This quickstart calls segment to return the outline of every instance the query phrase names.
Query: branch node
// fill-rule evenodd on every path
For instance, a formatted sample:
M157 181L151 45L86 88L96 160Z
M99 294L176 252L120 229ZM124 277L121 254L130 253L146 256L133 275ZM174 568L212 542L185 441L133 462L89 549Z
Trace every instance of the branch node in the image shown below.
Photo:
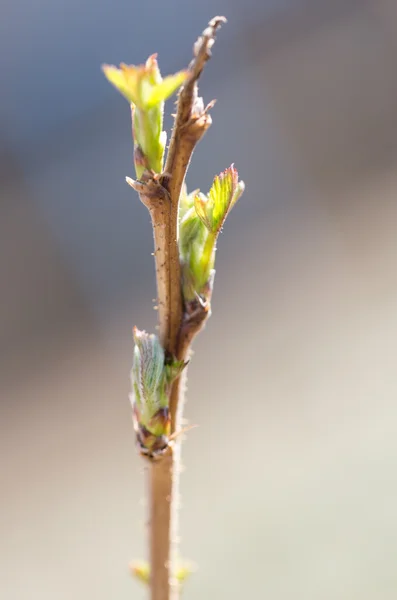
M149 211L155 209L165 201L169 201L169 195L166 189L160 184L158 180L150 175L148 175L145 180L135 180L129 177L126 177L126 181L139 195L141 202L147 207Z

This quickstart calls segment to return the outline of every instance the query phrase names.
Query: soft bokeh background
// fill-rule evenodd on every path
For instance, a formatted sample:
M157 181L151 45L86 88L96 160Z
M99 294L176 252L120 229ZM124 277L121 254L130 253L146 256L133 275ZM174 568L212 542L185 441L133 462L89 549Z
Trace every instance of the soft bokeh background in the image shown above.
M1 99L0 103L1 427L0 597L6 600L116 600L145 598L145 590L128 576L128 561L145 556L144 470L135 452L128 400L132 324L151 330L155 324L151 229L146 211L123 179L133 173L128 104L104 81L100 63L140 62L157 50L164 74L184 67L190 60L192 43L213 14L226 14L230 23L222 29L200 88L206 100L219 99L213 111L214 124L198 148L188 178L189 187L208 189L213 176L234 161L247 185L246 193L231 215L219 244L213 316L199 341L189 373L188 419L201 426L189 433L184 448L182 552L201 567L187 585L185 598L300 600L395 600L397 592L397 169L397 6L394 0L153 0L147 2L132 0L2 0L0 28Z

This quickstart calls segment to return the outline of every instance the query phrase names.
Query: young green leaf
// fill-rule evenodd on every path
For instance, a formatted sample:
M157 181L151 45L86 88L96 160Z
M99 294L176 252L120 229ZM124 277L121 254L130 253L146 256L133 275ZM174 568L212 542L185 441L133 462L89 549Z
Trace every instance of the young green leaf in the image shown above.
M143 110L147 110L163 102L168 98L182 85L189 75L189 71L180 71L163 79L160 72L157 61L157 55L155 54L147 59L145 65L128 65L121 63L119 68L112 65L103 65L103 70L106 77L130 103Z
M185 82L189 74L189 71L181 71L175 74L165 77L162 81L153 87L150 92L147 99L147 106L150 108L157 104L165 100L174 94L177 89Z
M210 232L215 233L219 233L227 216L243 192L245 188L244 182L238 180L238 173L232 164L231 166L219 175L215 177L207 198L204 194L197 194L195 198L195 206L197 214Z
M162 78L155 55L151 55L144 65L127 65L122 63L119 68L112 65L106 65L102 67L106 77L130 103L132 108L134 147L134 158L136 175L139 180L147 170L156 173L161 173L163 168L163 159L166 142L166 132L162 131L163 121L164 101L169 97L182 85L189 75L189 71L181 71L173 75Z
M215 255L217 238L227 216L244 190L244 183L238 180L238 173L233 165L216 177L207 196L199 192L183 195L182 206L180 213L180 232L179 247L182 266L182 283L184 298L187 303L199 298L203 301L208 300L211 293L214 274Z

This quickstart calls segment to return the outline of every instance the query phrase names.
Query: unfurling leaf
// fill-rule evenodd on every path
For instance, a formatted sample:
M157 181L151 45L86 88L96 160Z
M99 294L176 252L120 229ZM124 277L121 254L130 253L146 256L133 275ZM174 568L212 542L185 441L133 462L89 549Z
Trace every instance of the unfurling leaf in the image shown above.
M164 101L175 93L175 92L186 80L189 74L188 71L181 71L175 74L165 77L162 81L152 88L152 89L147 100L147 106L151 108L152 107L157 104Z
M182 283L184 298L187 303L199 299L202 303L210 299L214 274L215 255L217 238L227 216L244 190L244 183L238 180L238 173L233 165L216 177L207 196L197 191L190 194L184 193L182 197L180 212L180 231L179 248L182 267Z
M119 68L112 65L103 65L103 70L106 77L130 103L143 110L151 109L156 105L160 104L168 98L182 85L189 75L189 71L180 71L173 75L168 76L163 79L160 72L157 61L157 55L154 54L147 59L145 65L128 65L121 63Z
M142 453L152 457L162 453L168 448L170 429L169 403L168 399L170 384L179 376L186 364L182 361L165 359L164 351L157 336L134 328L133 332L135 344L133 365L131 375L131 380L133 392L130 397L133 408L134 424L138 442Z
M151 55L144 65L127 65L122 63L119 68L112 65L106 65L102 67L106 77L130 103L132 108L134 147L134 158L136 175L139 180L146 170L161 174L163 167L163 159L166 142L166 132L162 131L163 121L164 101L168 98L182 85L189 75L189 71L181 71L169 76L162 78L155 55Z
M133 369L134 381L139 391L139 396L136 401L141 404L143 409L147 408L149 415L161 406L156 405L158 399L156 395L163 377L164 363L164 351L156 335L147 333L139 330L135 327L133 331L133 335L135 343Z
M215 177L207 198L204 194L197 194L195 198L195 207L198 215L210 232L218 233L222 227L227 216L243 192L245 188L244 182L238 180L238 173L232 164L231 166L219 175Z

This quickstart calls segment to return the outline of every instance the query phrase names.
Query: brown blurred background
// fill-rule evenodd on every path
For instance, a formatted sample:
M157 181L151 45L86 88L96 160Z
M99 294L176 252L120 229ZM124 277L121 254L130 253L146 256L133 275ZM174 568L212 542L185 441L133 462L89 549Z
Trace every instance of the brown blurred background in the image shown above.
M397 4L392 0L204 0L199 3L176 0L126 1L3 0L0 33L1 100L0 105L0 263L1 267L0 366L1 425L0 597L6 600L102 600L145 597L145 590L128 576L128 561L145 555L144 471L135 452L128 399L133 325L153 330L156 315L152 309L155 287L149 217L123 179L133 173L128 104L104 81L100 63L141 62L156 50L165 75L187 65L193 41L213 14L226 14L230 22L222 30L200 87L205 100L219 99L213 111L214 124L198 148L188 178L189 187L207 190L214 175L234 161L248 187L220 238L212 318L198 342L190 369L186 417L201 426L189 433L184 446L182 553L201 567L186 586L185 598L239 600L243 597L277 600L395 600L397 593L397 268Z

